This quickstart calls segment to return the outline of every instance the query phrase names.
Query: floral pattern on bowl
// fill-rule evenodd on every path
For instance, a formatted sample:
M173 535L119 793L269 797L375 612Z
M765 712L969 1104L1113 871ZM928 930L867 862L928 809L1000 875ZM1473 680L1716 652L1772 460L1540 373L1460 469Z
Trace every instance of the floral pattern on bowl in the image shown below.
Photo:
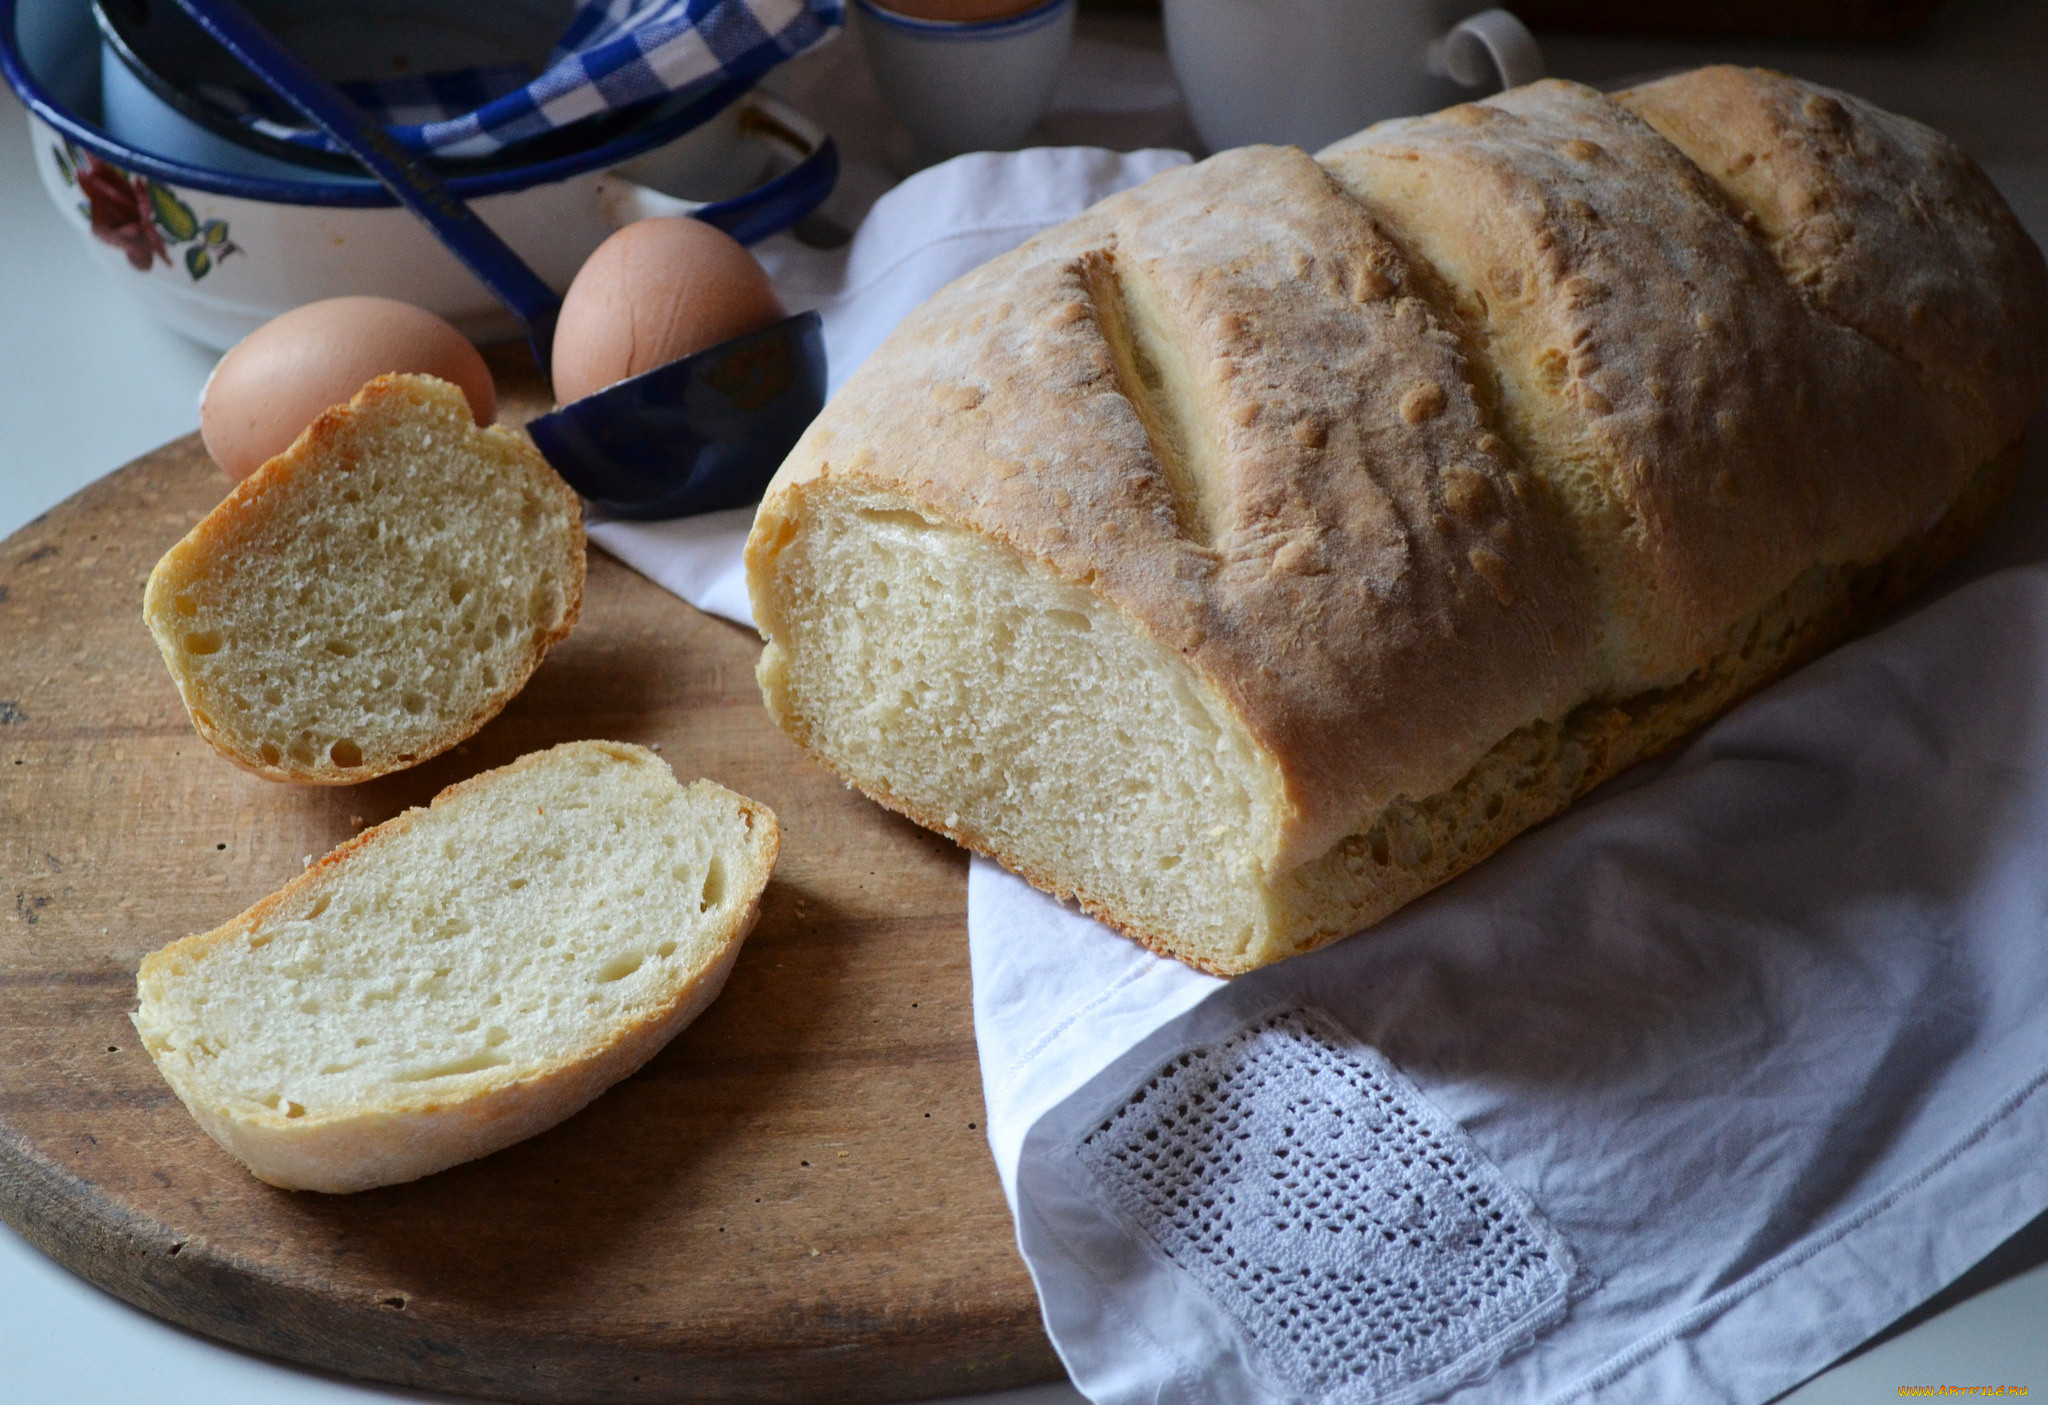
M182 263L193 282L206 277L218 262L242 250L230 240L227 221L219 219L200 220L191 207L169 187L146 176L135 175L67 141L52 145L52 153L65 182L85 196L77 208L88 219L93 237L121 251L134 269L146 273L158 259L171 264L171 248L183 248Z

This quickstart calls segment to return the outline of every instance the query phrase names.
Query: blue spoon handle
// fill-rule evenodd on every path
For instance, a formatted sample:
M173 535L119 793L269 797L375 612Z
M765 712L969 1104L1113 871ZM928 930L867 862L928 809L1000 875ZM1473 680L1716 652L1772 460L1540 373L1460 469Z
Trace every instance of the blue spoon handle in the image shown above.
M299 110L367 168L402 203L420 217L447 248L522 322L544 378L548 375L553 334L561 299L458 197L359 106L278 41L234 0L175 0L179 7L279 96Z

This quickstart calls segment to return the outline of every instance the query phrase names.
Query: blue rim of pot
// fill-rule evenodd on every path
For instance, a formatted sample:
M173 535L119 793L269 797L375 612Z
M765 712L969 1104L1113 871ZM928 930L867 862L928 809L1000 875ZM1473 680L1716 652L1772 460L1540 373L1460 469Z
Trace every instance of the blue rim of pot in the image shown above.
M29 111L79 146L122 168L180 187L247 199L294 205L346 208L393 207L397 202L379 183L367 177L296 180L225 172L166 158L127 145L68 110L43 87L21 57L17 28L21 0L0 0L0 72ZM528 165L447 178L449 188L466 199L526 189L618 165L703 124L752 89L752 81L733 79L623 135L585 150ZM694 214L746 241L787 226L822 201L836 182L839 165L835 143L825 134L797 166L743 195L705 205Z
M1034 30L1054 21L1061 11L1074 5L1077 0L1052 0L1020 13L982 21L942 21L921 19L893 12L870 0L852 0L852 4L870 20L926 38L967 42L983 42L1007 38Z

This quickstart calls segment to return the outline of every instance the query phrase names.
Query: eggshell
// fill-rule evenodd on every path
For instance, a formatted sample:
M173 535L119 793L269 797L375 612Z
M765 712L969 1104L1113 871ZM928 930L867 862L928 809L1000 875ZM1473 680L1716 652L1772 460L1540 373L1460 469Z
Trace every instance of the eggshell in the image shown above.
M558 401L566 405L617 382L783 319L786 314L764 270L741 244L717 228L689 216L639 220L614 233L590 255L567 291L557 325L552 356L553 388Z
M496 395L491 374L478 350L445 320L409 304L381 297L351 296L313 302L283 314L251 333L221 358L201 395L201 433L208 451L231 479L239 482L288 446L327 408L346 402L370 380L388 372L424 373L452 383L462 390L480 427L495 419Z

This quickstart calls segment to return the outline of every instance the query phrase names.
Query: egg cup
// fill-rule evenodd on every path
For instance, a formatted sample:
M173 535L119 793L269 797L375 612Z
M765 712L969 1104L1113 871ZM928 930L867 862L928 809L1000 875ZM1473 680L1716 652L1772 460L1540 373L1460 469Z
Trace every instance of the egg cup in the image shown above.
M1054 0L996 20L957 22L918 19L887 10L869 0L853 0L849 7L883 100L908 131L922 158L937 159L970 151L1015 148L1045 113L1066 63L1072 40L1077 0Z

